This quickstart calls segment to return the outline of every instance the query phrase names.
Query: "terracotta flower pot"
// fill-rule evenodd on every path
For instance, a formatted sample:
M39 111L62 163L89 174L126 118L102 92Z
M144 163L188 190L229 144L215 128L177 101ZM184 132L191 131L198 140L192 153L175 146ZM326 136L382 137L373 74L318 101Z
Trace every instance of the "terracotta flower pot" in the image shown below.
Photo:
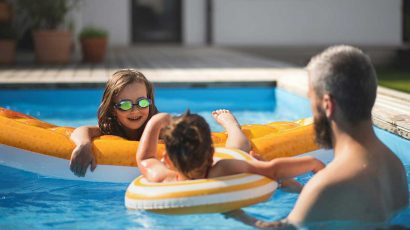
M9 65L14 64L15 60L16 47L16 43L15 40L1 39L0 42L0 64L5 65Z
M71 53L71 48L72 42L71 33L68 31L46 30L41 30L37 31L34 31L33 35L34 37L34 42L35 54L37 62L45 64L65 64L70 61Z
M0 2L0 22L6 22L10 21L12 16L12 12L10 4L9 4L5 2Z
M107 46L107 38L103 37L105 38L85 38L81 39L82 51L83 57L83 61L85 62L98 63L103 61L105 57Z

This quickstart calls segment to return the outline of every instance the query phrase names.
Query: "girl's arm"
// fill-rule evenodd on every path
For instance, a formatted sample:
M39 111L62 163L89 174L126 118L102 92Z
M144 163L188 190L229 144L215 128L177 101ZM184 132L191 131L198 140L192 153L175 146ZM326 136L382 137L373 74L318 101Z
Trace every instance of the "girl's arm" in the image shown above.
M160 133L161 129L171 123L171 115L164 113L160 113L155 115L150 119L145 128L141 138L139 144L137 152L137 164L140 171L142 175L152 182L159 182L163 181L166 177L169 170L161 161L157 159L156 155L157 151L157 146Z
M93 138L101 136L101 132L98 126L82 126L76 129L71 133L70 139L74 142L76 146L73 151L71 155L70 165L70 169L75 175L80 176L85 176L88 166L91 165L90 170L94 171L96 167L96 163L95 158L92 151L92 140Z
M310 171L317 172L324 168L325 166L322 162L313 157L306 156L304 157L287 157L274 159L268 162L260 161L227 160L222 160L217 163L211 173L213 177L217 176L221 176L230 175L241 173L252 173L256 174L263 175L277 181L290 178L306 173Z
M102 135L99 127L97 126L82 126L77 128L72 132L70 137L73 142L78 146L79 145L86 144L92 142L92 139L96 137L98 137Z
M290 157L278 158L273 160L269 162L268 171L269 171L267 175L270 175L273 179L277 180L281 180L296 177L296 176L310 172L316 173L324 168L325 168L325 164L324 164L319 160L313 157L309 156L305 156L303 157Z

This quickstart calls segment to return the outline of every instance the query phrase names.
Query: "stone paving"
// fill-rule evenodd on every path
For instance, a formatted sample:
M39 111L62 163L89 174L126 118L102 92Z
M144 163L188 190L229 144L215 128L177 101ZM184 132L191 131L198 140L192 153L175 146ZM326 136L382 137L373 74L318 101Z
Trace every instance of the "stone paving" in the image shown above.
M193 85L248 85L263 84L274 85L305 97L307 93L307 76L304 69L285 62L276 61L236 51L215 47L204 48L171 46L135 46L129 47L110 49L105 62L100 64L85 64L80 62L77 55L70 64L53 66L47 65L35 65L33 58L20 61L14 66L0 68L0 89L27 88L53 88L103 86L110 75L118 69L127 68L136 68L157 85L178 85L182 84ZM377 100L373 112L373 119L375 124L380 127L410 140L410 95L381 87L379 87Z

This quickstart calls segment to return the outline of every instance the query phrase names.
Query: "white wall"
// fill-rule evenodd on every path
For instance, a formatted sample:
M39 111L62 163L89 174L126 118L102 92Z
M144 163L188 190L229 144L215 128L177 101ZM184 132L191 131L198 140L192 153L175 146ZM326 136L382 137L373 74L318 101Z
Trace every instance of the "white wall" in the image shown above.
M400 45L402 41L402 25L401 0L213 0L213 39L215 45L326 45L338 43L346 43L360 45ZM81 4L80 11L75 13L76 30L79 31L83 26L92 25L103 27L109 31L110 41L110 46L122 46L131 44L131 0L84 0ZM182 0L183 7L182 16L182 39L184 45L206 45L206 0Z
M75 17L76 31L79 32L83 26L92 25L102 27L109 31L110 41L110 46L116 46L131 45L131 23L131 2L128 0L83 0L79 8L79 12L75 12ZM205 11L205 0L182 0L182 40L184 45L204 45L206 42L206 33L205 22L206 18Z
M182 40L184 45L204 45L206 42L206 10L205 12L206 6L206 0L182 0Z
M121 46L130 45L131 41L131 4L129 0L85 0L81 1L79 9L79 17L76 21L76 30L80 32L81 28L89 25L96 26L103 28L107 30L109 34L109 46Z
M401 0L253 0L214 0L214 44L219 45L327 45L337 43L345 43L361 45L400 45L402 40L401 15Z

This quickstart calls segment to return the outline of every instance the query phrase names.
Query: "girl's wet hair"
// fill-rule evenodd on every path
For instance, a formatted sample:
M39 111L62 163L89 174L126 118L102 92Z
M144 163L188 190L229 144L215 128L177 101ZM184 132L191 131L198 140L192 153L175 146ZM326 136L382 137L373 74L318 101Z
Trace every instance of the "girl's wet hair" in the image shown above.
M214 150L211 137L211 132L208 124L202 116L196 114L192 114L188 111L180 117L175 118L171 125L165 128L162 138L163 138L168 156L178 171L185 175L188 179L196 179L205 177L209 168L212 164Z
M98 124L102 133L106 135L115 135L130 139L126 134L122 127L119 123L115 117L114 112L114 98L128 85L136 82L144 84L146 88L147 92L147 96L152 102L149 108L149 113L147 121L142 125L139 129L137 140L139 140L146 125L149 119L158 112L158 111L155 105L154 95L154 91L152 83L146 79L146 78L142 73L137 71L133 69L123 69L118 71L113 74L106 84L105 90L102 99L101 103L98 110Z

